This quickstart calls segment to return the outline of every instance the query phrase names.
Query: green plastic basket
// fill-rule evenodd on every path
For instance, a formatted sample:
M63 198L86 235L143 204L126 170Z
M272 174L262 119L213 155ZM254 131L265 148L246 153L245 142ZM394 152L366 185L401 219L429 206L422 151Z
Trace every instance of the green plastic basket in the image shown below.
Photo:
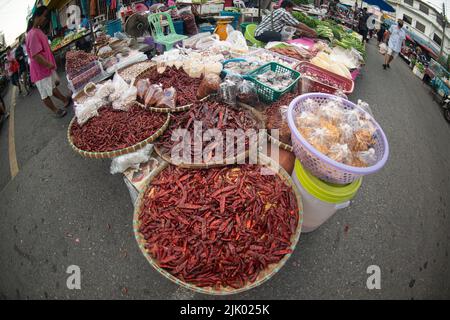
M243 77L254 83L256 87L260 99L267 103L271 103L276 101L285 93L295 89L296 86L301 74L297 71L282 65L274 62L271 62L251 72L246 76ZM269 71L273 71L277 73L283 73L289 70L291 77L293 80L292 84L283 90L277 90L270 87L260 82L256 77L261 74L268 72Z

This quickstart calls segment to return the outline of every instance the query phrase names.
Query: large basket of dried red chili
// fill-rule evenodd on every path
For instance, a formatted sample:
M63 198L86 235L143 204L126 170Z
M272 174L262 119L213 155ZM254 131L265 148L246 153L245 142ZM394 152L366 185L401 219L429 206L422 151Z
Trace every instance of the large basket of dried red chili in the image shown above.
M266 157L262 156L258 165L231 166L220 168L191 170L173 166L166 163L157 170L146 189L140 194L135 208L133 225L136 239L141 250L150 264L165 277L179 285L199 293L215 295L226 295L239 293L256 287L268 280L282 268L294 250L300 236L303 219L301 195L285 170Z
M161 84L164 89L172 87L176 90L176 108L169 108L147 107L150 111L168 113L181 112L189 110L197 99L197 93L202 79L198 78L191 78L182 68L178 69L175 67L169 67L162 73L158 73L157 68L154 66L140 73L135 79L134 85L137 86L137 83L141 80L147 79L152 84ZM141 99L140 102L144 102Z
M170 114L157 113L146 110L135 101L128 111L114 110L112 107L106 106L98 110L99 115L88 120L84 125L80 126L74 117L69 126L67 135L69 143L74 151L84 157L100 159L101 158L112 158L137 151L156 140L168 128L170 121Z
M171 124L164 134L155 142L155 152L163 159L171 164L185 168L195 169L208 168L238 163L244 163L250 151L256 152L258 130L264 128L264 122L260 114L251 107L242 105L236 109L216 100L216 97L211 97L195 102L189 111L171 115ZM184 132L181 137L180 129Z

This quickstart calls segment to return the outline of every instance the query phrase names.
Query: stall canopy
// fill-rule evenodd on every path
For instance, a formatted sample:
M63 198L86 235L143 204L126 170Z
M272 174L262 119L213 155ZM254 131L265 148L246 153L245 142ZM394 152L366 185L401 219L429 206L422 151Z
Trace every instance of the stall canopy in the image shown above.
M395 10L393 7L383 0L364 0L362 1L370 5L376 6L380 8L380 10L388 12L395 12Z

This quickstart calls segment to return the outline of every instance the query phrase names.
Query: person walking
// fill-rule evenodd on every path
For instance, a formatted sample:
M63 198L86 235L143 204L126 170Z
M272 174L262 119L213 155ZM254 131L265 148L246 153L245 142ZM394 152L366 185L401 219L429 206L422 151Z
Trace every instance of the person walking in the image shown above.
M403 27L403 20L399 19L397 24L391 26L389 30L386 34L386 38L389 37L387 53L385 55L385 62L383 65L383 69L390 68L390 64L394 58L398 55L405 41L406 37L406 32Z
M24 50L22 46L22 41L18 46L15 51L15 58L19 65L18 78L19 80L19 90L21 91L22 87L20 84L21 81L22 83L24 91L25 90L24 94L29 96L30 92L30 87L28 83L27 61Z
M6 57L7 61L8 74L13 85L19 88L19 94L22 94L21 87L19 83L19 71L20 67L19 64L15 58L14 51L9 48L8 49Z
M46 107L53 111L57 118L63 118L67 113L66 108L68 108L72 101L72 99L63 95L57 87L59 79L56 73L56 62L50 47L47 37L42 30L48 22L48 16L49 12L46 6L39 6L35 11L29 22L26 38L26 50L30 60L30 68L31 80L36 86L40 94L42 100ZM51 98L53 96L64 103L64 109L60 109L56 107Z
M363 39L362 40L363 43L368 40L367 38L369 29L367 23L369 16L366 6L362 11L359 18L358 28L359 30L359 34L362 35Z

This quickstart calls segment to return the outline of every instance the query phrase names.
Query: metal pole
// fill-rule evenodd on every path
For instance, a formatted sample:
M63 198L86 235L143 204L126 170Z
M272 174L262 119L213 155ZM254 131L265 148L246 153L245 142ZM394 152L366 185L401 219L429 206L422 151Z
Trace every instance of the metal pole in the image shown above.
M443 51L445 42L446 34L445 36L445 31L447 24L446 14L445 9L445 3L442 4L443 8L442 14L443 22L443 34L442 32L443 37L442 38L440 52L438 61L439 60L440 60L443 55Z

